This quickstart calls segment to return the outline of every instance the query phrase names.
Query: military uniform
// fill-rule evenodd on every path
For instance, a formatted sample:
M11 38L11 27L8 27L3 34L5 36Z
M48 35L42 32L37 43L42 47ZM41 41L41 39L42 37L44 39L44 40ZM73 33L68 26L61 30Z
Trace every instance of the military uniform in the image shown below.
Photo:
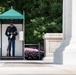
M8 26L6 30L5 35L8 37L9 47L8 49L10 50L8 52L10 53L8 53L10 57L11 55L11 45L12 47L12 56L15 56L15 41L17 34L18 36L17 28L14 26Z

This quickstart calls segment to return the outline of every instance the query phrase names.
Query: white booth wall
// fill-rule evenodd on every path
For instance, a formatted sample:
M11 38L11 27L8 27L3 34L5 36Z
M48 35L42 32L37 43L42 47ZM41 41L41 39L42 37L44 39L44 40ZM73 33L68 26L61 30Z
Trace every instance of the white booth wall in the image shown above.
M0 57L1 55L1 23L0 25Z
M22 56L22 55L23 51L22 53L23 47L22 49L23 46L22 41L19 40L19 32L22 31L22 24L14 24L14 26L16 26L18 33L17 37L16 35L15 46L15 56ZM8 25L9 27L9 24L2 24L2 56L6 56L6 51L8 44L8 38L5 34L5 32ZM11 51L12 53L12 48ZM1 35L1 34L0 33L0 35Z

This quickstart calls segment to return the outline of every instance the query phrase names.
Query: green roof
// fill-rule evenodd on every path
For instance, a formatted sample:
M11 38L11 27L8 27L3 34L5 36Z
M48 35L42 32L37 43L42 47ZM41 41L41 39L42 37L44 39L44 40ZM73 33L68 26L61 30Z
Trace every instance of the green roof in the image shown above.
M24 19L24 16L20 13L13 9L11 9L7 11L0 15L0 19Z

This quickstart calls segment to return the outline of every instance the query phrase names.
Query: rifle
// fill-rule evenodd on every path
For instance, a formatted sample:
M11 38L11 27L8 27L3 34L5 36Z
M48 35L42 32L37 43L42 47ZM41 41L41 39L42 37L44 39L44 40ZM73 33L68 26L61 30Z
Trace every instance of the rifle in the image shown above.
M9 50L8 52L10 43L9 41L8 44L6 51L6 55L8 58L9 54Z

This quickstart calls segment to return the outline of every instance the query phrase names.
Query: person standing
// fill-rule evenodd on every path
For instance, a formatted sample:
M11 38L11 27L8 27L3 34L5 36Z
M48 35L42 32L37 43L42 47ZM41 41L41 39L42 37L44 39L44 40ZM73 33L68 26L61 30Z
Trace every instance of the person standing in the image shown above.
M12 21L10 22L10 26L8 26L5 32L5 34L8 38L8 56L11 56L11 45L12 47L12 55L14 58L15 54L15 43L16 37L18 34L17 29L14 25Z

